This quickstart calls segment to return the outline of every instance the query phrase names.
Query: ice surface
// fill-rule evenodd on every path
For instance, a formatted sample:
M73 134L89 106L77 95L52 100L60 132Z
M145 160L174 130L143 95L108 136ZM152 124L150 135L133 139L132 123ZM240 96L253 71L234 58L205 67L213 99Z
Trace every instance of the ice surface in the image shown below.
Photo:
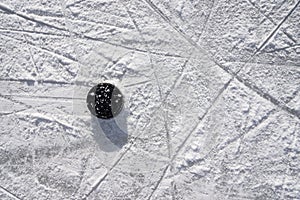
M0 200L16 199L33 200L59 199L88 200L111 199L115 200L134 199L235 199L300 199L300 62L299 29L300 1L234 0L211 1L207 0L122 0L118 1L100 0L53 0L15 1L1 0L0 5L0 83ZM86 96L91 87L103 81L115 84L124 95L125 104L122 112L115 119L101 120L91 115L86 105Z

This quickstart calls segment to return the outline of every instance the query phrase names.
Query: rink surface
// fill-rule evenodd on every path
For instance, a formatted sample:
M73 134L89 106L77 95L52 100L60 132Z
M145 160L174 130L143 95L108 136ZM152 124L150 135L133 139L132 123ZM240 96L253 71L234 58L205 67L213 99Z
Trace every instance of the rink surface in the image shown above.
M93 0L63 1L51 0L17 1L1 0L0 6L0 200L7 200L134 200L151 200L266 199L300 199L300 1L234 0L211 1L207 0ZM92 87L101 82L114 83L124 95L125 103L123 111L112 120L100 120L90 114L85 102L87 93Z

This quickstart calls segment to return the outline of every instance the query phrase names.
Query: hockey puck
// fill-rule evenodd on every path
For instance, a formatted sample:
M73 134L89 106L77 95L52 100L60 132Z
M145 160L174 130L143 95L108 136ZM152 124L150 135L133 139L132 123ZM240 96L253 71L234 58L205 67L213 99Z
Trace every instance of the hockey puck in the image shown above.
M114 117L118 115L121 111L123 107L124 102L123 100L123 96L121 92L117 87L112 84L108 83L100 83L93 87L92 87L88 93L86 102L88 108L91 113L92 114L98 118L105 119L109 119Z

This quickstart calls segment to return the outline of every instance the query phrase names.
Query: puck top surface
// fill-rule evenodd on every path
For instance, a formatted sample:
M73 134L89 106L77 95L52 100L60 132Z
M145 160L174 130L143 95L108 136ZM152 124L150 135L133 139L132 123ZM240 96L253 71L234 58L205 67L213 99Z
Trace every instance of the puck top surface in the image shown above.
M99 84L91 88L89 92L88 93L86 102L89 110L93 115L99 118L104 119L109 119L114 117L120 113L123 107L124 102L123 100L123 96L121 92L117 87L112 84L108 83L99 83Z

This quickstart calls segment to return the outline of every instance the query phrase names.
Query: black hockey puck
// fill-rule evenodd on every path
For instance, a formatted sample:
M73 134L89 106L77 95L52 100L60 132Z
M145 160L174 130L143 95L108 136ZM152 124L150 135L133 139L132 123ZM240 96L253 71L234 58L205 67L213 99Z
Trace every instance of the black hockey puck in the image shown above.
M124 102L123 100L123 96L119 89L115 86L113 84L107 83L99 83L99 84L91 88L91 89L88 93L86 102L89 110L93 115L99 118L104 119L109 119L114 117L120 113L123 107Z

